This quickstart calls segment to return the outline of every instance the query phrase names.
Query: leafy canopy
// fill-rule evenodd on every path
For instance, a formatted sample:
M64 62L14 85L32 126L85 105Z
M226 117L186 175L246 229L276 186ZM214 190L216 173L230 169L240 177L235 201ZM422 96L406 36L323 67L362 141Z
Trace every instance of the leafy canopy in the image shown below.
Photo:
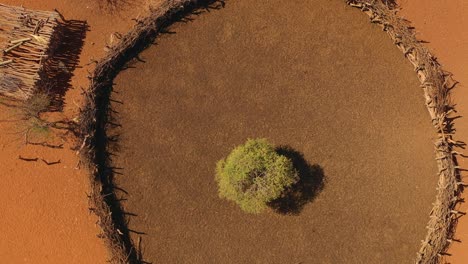
M277 153L272 145L265 139L248 139L246 143L237 147L229 154L227 158L218 161L216 169L216 179L219 189L219 196L235 202L246 212L251 213L259 213L267 207L269 202L281 196L285 189L298 181L298 175L290 159Z

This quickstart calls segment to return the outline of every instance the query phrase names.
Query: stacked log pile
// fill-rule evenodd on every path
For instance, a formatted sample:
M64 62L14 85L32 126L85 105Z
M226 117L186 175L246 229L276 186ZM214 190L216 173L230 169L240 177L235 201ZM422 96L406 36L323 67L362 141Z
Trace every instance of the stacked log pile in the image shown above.
M44 73L44 63L53 54L55 43L51 42L59 24L60 15L56 12L40 11L29 10L21 7L13 7L1 4L0 6L0 94L13 98L21 100L27 100L40 88L41 78L47 78Z

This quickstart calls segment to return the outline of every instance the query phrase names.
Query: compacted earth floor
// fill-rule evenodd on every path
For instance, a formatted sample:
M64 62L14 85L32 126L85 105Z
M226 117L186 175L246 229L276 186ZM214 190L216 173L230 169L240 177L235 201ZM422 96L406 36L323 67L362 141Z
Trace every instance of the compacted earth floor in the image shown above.
M379 27L370 24L367 16L338 0L296 1L245 1L227 1L224 8L192 16L183 23L177 23L152 46L140 54L131 67L121 72L115 81L112 106L122 127L109 130L109 136L120 134L118 145L113 147L113 161L118 173L115 180L127 200L122 203L129 214L129 228L134 231L134 241L141 237L144 260L158 263L412 263L426 233L425 225L436 193L437 173L433 147L434 134L417 79L412 67ZM257 215L245 214L233 203L219 198L214 178L215 164L246 138L266 137L274 144L291 148L288 152L302 167L302 195L288 203L277 203L267 212Z

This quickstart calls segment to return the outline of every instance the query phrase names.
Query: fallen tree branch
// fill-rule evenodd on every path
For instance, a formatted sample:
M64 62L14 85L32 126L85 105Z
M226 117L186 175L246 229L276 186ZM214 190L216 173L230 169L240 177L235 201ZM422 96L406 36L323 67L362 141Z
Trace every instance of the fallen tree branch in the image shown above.
M61 160L56 161L52 162L49 162L44 159L41 159L45 164L49 166L52 165L60 164L61 162Z
M25 158L20 155L18 158L21 160L29 162L34 162L38 161L38 158Z

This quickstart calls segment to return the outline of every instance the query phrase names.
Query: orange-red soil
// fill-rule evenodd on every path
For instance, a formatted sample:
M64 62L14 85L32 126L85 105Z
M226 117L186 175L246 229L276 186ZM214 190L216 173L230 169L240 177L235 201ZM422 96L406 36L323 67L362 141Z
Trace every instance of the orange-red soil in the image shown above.
M419 38L431 42L426 44L435 55L444 67L444 69L453 73L455 79L459 81L460 85L453 92L453 97L458 113L462 118L456 121L456 138L461 141L468 142L468 49L468 1L462 0L438 1L416 0L402 0L398 2L402 8L400 14L411 21L419 34ZM468 243L468 217L465 216L460 219L455 237L461 240L461 243L454 243L448 252L453 255L446 258L450 263L459 264L468 263L468 250L466 250ZM462 168L468 168L468 161L459 156L458 160ZM468 211L468 207L466 203L460 206L460 211ZM466 172L462 172L462 177L465 183L468 179ZM466 190L462 197L466 200L468 197Z
M123 102L112 105L120 114L121 128L114 132L122 135L114 166L123 168L116 177L118 185L129 193L124 207L135 216L130 217L130 229L142 232L144 258L149 261L165 263L412 263L424 237L437 181L433 147L433 129L415 73L409 63L380 28L370 23L366 15L340 1L319 0L297 2L244 0L227 2L224 9L196 16L192 22L176 25L169 30L176 33L162 36L155 45L142 53L140 57L146 63L136 63L117 77L113 99ZM258 215L246 215L236 205L218 197L214 174L216 161L227 155L234 146L242 143L249 137L266 137L278 145L288 145L301 152L309 163L322 166L325 177L324 189L295 216L284 216L271 211Z
M0 263L31 263L38 264L63 263L92 264L106 263L108 257L103 241L95 236L101 231L95 224L97 218L88 211L87 195L89 185L87 172L83 169L75 170L79 158L70 149L70 142L66 142L64 150L58 150L42 147L22 146L17 134L11 133L18 129L18 124L0 122L0 171L1 175L0 194ZM98 1L92 0L77 1L73 0L2 0L4 4L13 5L42 10L52 10L56 7L67 19L86 20L89 26L79 65L85 67L76 69L72 82L74 89L69 90L66 96L64 116L69 119L75 117L82 99L80 87L88 87L87 72L92 70L93 65L84 66L92 59L98 59L103 56L105 44L110 42L110 34L114 32L126 33L134 23L131 19L146 11L138 5L128 6L123 11L111 14L99 8ZM26 162L18 159L19 154L23 157L44 159L48 161L61 160L60 164L48 166L41 161L35 162ZM0 120L8 119L12 111L0 105Z
M95 237L99 230L94 224L96 218L88 212L86 194L88 190L87 173L83 170L74 170L78 159L69 149L58 150L36 147L20 147L16 135L9 134L12 124L0 123L1 134L0 139L0 170L2 182L0 186L0 233L0 263L105 263L107 257L103 242ZM462 116L467 116L468 108L466 87L468 82L468 36L466 30L468 23L466 16L468 10L467 3L462 0L441 1L402 0L403 15L414 22L423 39L431 41L428 45L433 50L447 70L451 71L462 84L454 93L458 111ZM112 32L126 32L133 23L130 19L143 12L135 5L122 12L110 14L99 9L97 1L91 0L78 1L44 0L39 1L27 0L3 0L3 4L22 5L29 8L48 10L56 8L63 13L67 19L87 20L91 30L87 34L81 58L80 66L88 63L90 59L99 59L104 53L103 47ZM93 70L91 65L76 70L73 80L74 90L70 90L66 98L66 117L73 118L81 99L79 87L87 87L87 70ZM466 263L468 258L466 243L456 244L450 249L453 256L449 260L453 263ZM18 154L27 157L38 157L51 161L61 159L61 165L47 166L41 162L29 163L18 160ZM468 216L461 219L456 237L468 242ZM457 133L460 140L468 141L468 127L462 118L457 124ZM0 119L9 118L9 113L6 108L0 106ZM186 37L189 41L193 31L187 29ZM462 167L467 167L465 161L461 160ZM466 206L462 206L462 210L467 210ZM394 56L400 56L395 52Z

